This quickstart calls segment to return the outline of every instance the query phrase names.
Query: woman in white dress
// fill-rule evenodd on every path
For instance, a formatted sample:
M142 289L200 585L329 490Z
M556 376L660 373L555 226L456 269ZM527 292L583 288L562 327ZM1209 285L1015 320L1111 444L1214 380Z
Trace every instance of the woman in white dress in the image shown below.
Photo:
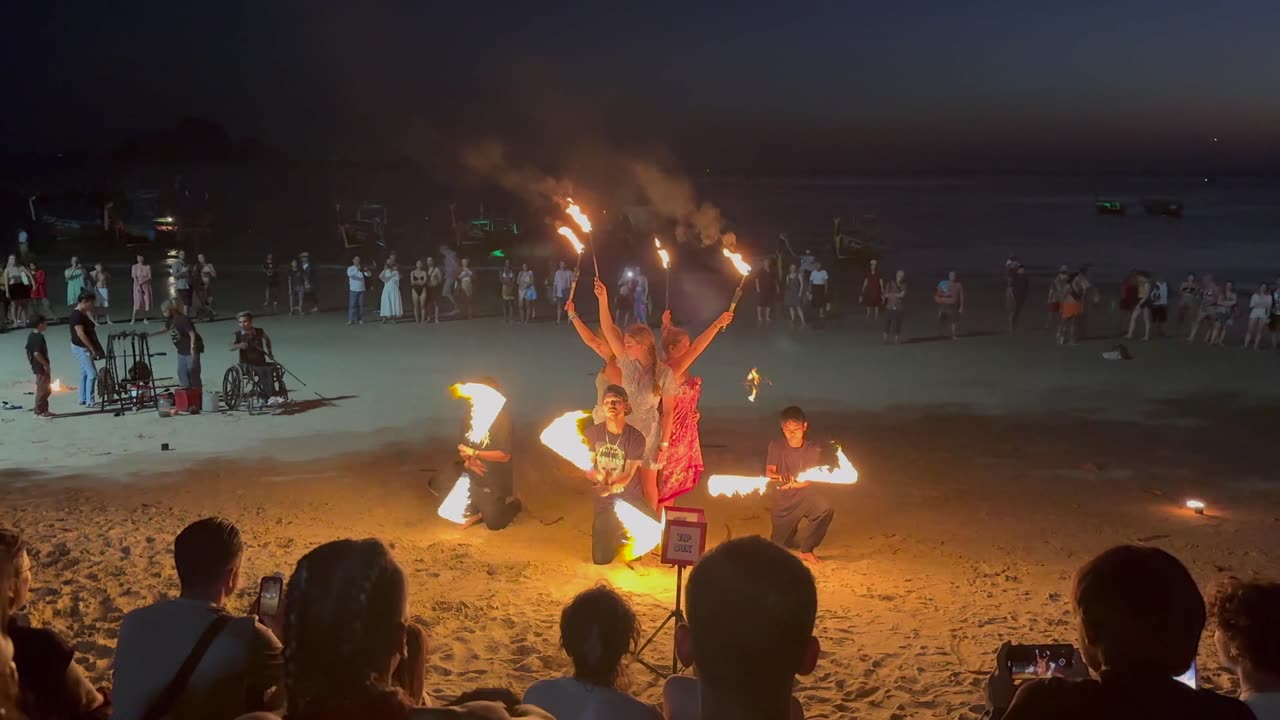
M380 310L381 320L384 324L389 320L398 320L403 313L400 285L401 274L397 267L389 261L379 276L384 285L382 292Z

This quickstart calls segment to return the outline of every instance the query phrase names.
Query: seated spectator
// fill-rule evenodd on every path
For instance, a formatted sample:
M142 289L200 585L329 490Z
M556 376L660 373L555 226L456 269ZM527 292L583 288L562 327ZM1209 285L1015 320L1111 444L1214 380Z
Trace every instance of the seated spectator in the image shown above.
M384 544L376 539L354 540L331 541L312 550L300 559L289 581L284 602L286 644L284 648L286 709L287 720L430 720L436 718L482 718L501 720L511 716L501 704L489 702L468 702L455 707L437 709L418 707L395 682L395 675L409 641L407 578ZM240 720L269 720L277 716L256 712ZM424 678L402 679L402 684L422 687ZM521 709L516 714L543 717L538 711ZM414 670L425 674L425 662Z
M548 712L559 720L581 720L587 718L612 718L618 720L659 720L662 716L656 709L625 693L626 673L624 662L635 650L639 642L640 626L630 604L609 586L599 585L577 595L563 610L560 621L561 645L574 664L573 676L536 682L525 692L524 701Z
M1249 720L1254 716L1242 702L1205 690L1193 689L1175 679L1193 664L1206 620L1205 601L1187 569L1169 553L1153 547L1117 546L1094 558L1077 573L1072 601L1078 618L1080 653L1084 662L1099 677L1074 679L1060 678L1027 681L1014 695L1008 666L999 656L987 689L993 716L1009 720L1111 720L1147 718L1166 720Z
M0 592L0 717L22 719L17 707L19 692L19 680L16 665L14 661L14 647L6 632L9 618L9 601L6 593ZM12 560L4 553L0 553L0 588L8 587L12 580Z
M147 717L224 720L248 711L272 708L271 693L283 676L281 647L276 634L253 616L231 616L225 604L238 588L244 548L239 528L224 518L206 518L188 525L174 540L174 557L181 588L180 597L135 610L125 616L118 639L114 664L113 717L131 720ZM179 670L190 665L186 678Z
M1222 664L1236 674L1240 684L1240 697L1253 711L1258 720L1280 720L1280 583L1247 582L1233 578L1220 584L1211 603L1211 615L1217 627L1215 642Z
M788 720L792 713L792 689L797 675L808 675L815 669L821 645L813 635L817 606L814 578L802 561L784 549L758 536L730 540L706 554L690 573L687 588L687 624L676 628L676 647L681 661L696 668L700 686L700 717L706 720L747 717L757 720Z
M697 720L700 715L700 683L696 677L684 675L672 675L663 683L663 717L667 720ZM803 707L798 699L793 694L790 701L790 720L806 720Z
M32 718L55 718L106 717L108 712L103 695L94 688L74 659L74 650L51 629L24 627L11 614L6 623L6 632L13 646L14 661L20 682L19 706L24 714ZM0 529L0 553L9 570L10 578L0 589L8 607L15 611L24 607L29 599L33 576L33 564L23 540L16 532Z

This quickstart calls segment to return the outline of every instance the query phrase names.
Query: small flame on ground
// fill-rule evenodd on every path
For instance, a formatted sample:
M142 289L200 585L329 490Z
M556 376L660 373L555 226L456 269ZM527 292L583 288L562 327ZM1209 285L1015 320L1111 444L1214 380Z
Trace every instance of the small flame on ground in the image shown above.
M858 481L858 472L838 444L835 446L837 460L836 465L809 469L798 474L796 480L802 482L818 482L831 484L852 485Z
M614 512L627 532L628 538L623 550L623 556L628 561L641 557L660 545L665 525L665 511L662 520L656 520L630 503L620 499L615 499Z
M589 233L592 231L592 225L585 213L570 199L566 212L571 216L582 231Z
M468 441L477 445L487 445L489 430L506 402L506 398L494 388L480 383L462 383L451 386L451 390L456 397L467 399L471 404L471 415L466 436Z
M61 383L60 379L55 379L50 386L51 392L58 392L63 390L63 387Z
M744 261L740 253L731 252L725 247L722 251L725 257L729 258L731 262L740 274L745 277L749 275L751 271L751 266Z
M707 482L707 488L710 496L743 496L753 493L763 493L769 482L768 477L760 477L725 475L711 475Z
M670 265L670 257L668 251L663 248L658 238L654 237L654 243L661 260L662 266L665 269L669 269Z
M748 398L749 402L755 402L760 386L762 382L767 382L759 373L757 368L752 368L748 374L745 382L748 392Z
M439 507L437 513L441 518L457 524L465 524L467 517L466 512L471 502L471 479L467 473L462 473L449 493Z
M569 240L578 254L583 253L585 246L571 229L566 226L562 226L557 229L557 232Z
M1203 511L1207 505L1203 501L1192 499L1186 501L1186 507L1193 510L1198 511Z
M584 472L591 469L593 464L592 452L581 432L581 423L592 414L586 411L570 411L557 418L541 432L540 441L547 447Z

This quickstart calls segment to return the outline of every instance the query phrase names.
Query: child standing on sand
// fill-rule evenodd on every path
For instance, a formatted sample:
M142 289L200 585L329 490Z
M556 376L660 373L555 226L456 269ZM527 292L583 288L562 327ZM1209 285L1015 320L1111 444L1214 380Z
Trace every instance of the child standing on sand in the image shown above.
M109 306L109 291L108 284L110 276L103 266L103 262L95 263L95 268L90 274L96 290L97 303L96 307L102 311L102 316L107 324L111 324ZM96 311L95 313L94 321L101 324Z
M768 447L766 463L766 476L779 484L771 487L767 495L771 518L771 540L790 550L805 562L814 563L820 562L813 552L825 537L834 515L834 510L830 503L811 483L798 481L799 474L820 465L821 448L806 439L808 424L803 410L795 405L784 409L780 415L780 422L783 438L771 441ZM801 522L807 520L807 525L802 531Z

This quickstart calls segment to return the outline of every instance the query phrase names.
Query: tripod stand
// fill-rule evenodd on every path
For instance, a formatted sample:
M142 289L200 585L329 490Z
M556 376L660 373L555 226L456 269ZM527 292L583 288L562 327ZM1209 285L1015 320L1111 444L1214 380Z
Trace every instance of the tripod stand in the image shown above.
M643 658L643 652L663 631L673 619L677 625L687 622L682 607L683 573L685 565L677 565L677 579L675 601L675 605L663 621L644 642L636 652L637 661L656 675L665 678L679 673L679 660L673 643L671 669L669 673Z

